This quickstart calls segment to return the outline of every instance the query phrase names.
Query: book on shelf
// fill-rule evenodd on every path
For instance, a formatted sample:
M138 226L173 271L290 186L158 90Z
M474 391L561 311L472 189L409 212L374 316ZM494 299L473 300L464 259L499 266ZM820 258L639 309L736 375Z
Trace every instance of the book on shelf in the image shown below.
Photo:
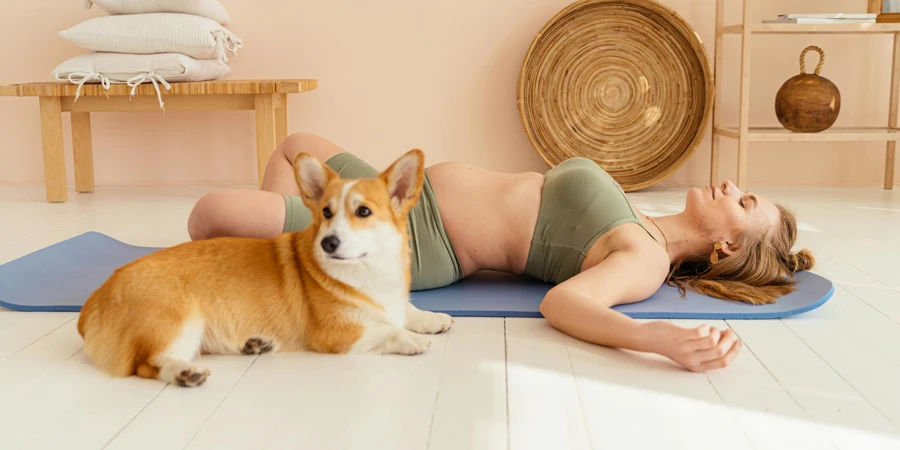
M792 19L775 19L763 20L763 23L788 24L851 24L849 23L861 24L876 23L876 19L828 19L806 18L796 18Z
M828 13L806 14L795 13L793 14L782 14L778 15L777 19L771 19L763 20L763 23L800 24L834 24L841 23L845 24L854 23L875 23L877 14L871 13Z
M829 14L782 14L778 15L778 19L871 19L875 20L878 14L872 13L833 13Z

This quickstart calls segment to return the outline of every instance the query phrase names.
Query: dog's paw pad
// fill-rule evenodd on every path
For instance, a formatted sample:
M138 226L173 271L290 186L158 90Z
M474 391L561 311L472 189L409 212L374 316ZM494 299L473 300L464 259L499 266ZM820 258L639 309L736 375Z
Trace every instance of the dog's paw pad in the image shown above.
M429 313L424 316L421 322L418 326L412 327L412 331L420 333L433 334L443 333L451 328L455 322L453 318L447 314L443 313Z
M407 332L398 336L396 344L393 346L392 353L407 355L418 355L428 350L431 345L431 341L427 338L421 335Z
M271 340L259 337L252 337L246 341L241 351L245 355L264 354L272 351L274 347L274 342Z
M183 387L193 387L200 386L205 383L210 373L208 369L190 368L181 371L175 378L177 384Z

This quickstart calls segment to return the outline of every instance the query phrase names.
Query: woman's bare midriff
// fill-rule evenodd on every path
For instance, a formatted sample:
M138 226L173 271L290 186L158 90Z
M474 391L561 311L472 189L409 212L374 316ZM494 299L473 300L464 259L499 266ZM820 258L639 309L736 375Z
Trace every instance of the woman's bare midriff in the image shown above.
M437 164L427 169L446 232L453 245L465 276L481 270L493 270L521 275L524 271L540 208L543 175L534 172L514 173L501 173L459 163L448 162Z

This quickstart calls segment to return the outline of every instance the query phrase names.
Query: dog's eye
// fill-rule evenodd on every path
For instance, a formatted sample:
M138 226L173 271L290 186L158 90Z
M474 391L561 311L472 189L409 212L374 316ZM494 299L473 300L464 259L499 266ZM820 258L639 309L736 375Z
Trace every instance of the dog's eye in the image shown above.
M356 215L359 217L367 217L371 215L371 211L366 207L362 206L356 210Z
M326 219L328 219L332 218L333 215L332 212L329 207L325 207L323 210L323 214Z

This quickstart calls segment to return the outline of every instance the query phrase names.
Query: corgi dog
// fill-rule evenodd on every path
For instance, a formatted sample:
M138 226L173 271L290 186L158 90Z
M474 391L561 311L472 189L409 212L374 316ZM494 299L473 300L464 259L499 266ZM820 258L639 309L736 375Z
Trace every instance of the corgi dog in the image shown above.
M419 310L409 301L411 253L406 219L411 208L418 202L424 182L424 155L418 148L404 154L376 177L369 179L345 179L309 154L299 154L292 164L304 204L312 211L313 221L306 229L269 239L226 237L184 243L149 254L117 269L86 301L78 321L78 330L83 339L85 355L96 365L114 377L136 375L188 387L203 385L211 372L193 362L201 354L254 354L303 351L340 354L369 353L415 355L428 349L431 341L422 334L446 332L454 323L450 315Z

